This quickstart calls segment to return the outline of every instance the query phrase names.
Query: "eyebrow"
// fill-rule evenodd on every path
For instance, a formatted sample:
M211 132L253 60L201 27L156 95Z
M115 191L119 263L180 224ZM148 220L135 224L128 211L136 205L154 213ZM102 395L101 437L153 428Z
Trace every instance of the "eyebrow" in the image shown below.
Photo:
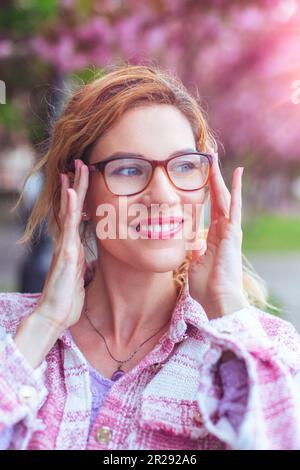
M120 152L115 152L107 157L103 160L102 161L112 160L120 158L120 157L129 156L141 157L145 159L149 159L146 156L132 152L128 152L118 151ZM167 157L170 158L174 157L183 153L193 152L197 152L198 151L194 148L188 148L180 150L174 152Z

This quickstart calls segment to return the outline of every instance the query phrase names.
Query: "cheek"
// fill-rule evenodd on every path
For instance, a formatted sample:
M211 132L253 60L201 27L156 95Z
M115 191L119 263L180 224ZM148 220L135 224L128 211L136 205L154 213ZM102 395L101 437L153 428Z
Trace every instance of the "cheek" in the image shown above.
M182 201L183 212L184 218L189 220L193 222L193 224L197 223L202 217L204 213L205 205L205 194L201 193L194 193L192 192L186 196Z
M93 184L90 184L87 195L87 201L90 212L95 225L105 218L109 219L110 225L115 218L117 219L118 213L118 198L108 191L103 181L99 179L95 185L96 181L93 181Z
M91 202L92 204L97 205L101 204L103 202L109 202L113 200L114 196L108 189L101 174L97 173L90 175L88 191L87 196Z
M199 191L193 192L187 194L182 201L183 213L185 221L184 233L184 237L186 241L185 246L187 250L198 250L205 246L206 233L205 222L205 210L206 196L204 191Z

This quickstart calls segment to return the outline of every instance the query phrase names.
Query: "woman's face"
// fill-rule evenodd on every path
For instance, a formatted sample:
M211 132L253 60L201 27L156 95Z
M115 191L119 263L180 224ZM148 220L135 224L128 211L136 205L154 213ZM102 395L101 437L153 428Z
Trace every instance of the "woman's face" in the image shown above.
M192 191L181 190L172 185L163 167L157 167L148 186L140 193L128 196L119 196L111 193L105 183L103 176L99 171L90 174L89 186L86 199L87 209L94 227L99 251L104 249L117 259L141 271L156 272L165 272L174 270L181 264L191 246L186 243L192 229L191 220L195 220L196 213L201 214L206 192L205 188ZM150 160L167 160L173 153L188 150L196 150L195 140L188 120L175 106L159 104L136 107L126 112L119 121L96 142L89 160L89 165L107 159L113 154L121 152L139 154ZM157 232L150 235L141 230L141 226L148 232L147 218L157 216L174 216L185 219L176 235L159 236ZM122 176L129 178L132 170ZM136 207L140 208L141 212L131 211ZM108 236L104 240L103 227ZM165 224L164 230L168 230L169 225ZM138 224L142 219L141 225L137 228ZM153 231L158 229L153 227Z

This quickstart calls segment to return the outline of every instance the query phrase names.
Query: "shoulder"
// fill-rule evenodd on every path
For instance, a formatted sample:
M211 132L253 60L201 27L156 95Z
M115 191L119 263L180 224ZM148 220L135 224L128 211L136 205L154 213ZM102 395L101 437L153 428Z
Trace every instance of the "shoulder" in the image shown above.
M11 293L0 293L0 328L4 329L7 332L14 332L21 319L28 315L33 311L36 306L39 299L41 293L37 293L33 294L25 293L13 292Z
M299 369L300 355L300 336L295 327L291 322L265 312L258 310L257 317L261 325L278 354L284 358L296 368L294 369Z
M300 336L293 324L286 320L272 314L263 311L257 308L252 306L247 311L245 316L247 319L244 326L249 328L248 334L252 338L251 342L255 349L256 343L258 347L256 351L260 351L260 345L264 345L263 349L268 349L271 355L270 357L279 359L283 363L291 370L298 371L300 362Z
M266 312L252 305L229 315L215 319L209 323L221 333L229 333L236 342L241 344L254 354L259 355L264 351L264 356L268 350L271 357L279 359L292 369L299 370L300 358L300 337L293 324L286 320L272 314Z
M294 325L290 322L284 319L269 313L263 311L258 309L253 309L257 318L266 334L271 340L279 342L285 342L290 344L291 347L295 341L300 344L300 337Z
M210 323L214 325L217 329L221 330L226 327L234 333L239 336L243 331L247 337L255 335L259 337L262 336L267 337L272 341L290 343L291 341L300 344L300 337L293 324L286 320L273 314L268 313L252 305L231 314L211 320Z

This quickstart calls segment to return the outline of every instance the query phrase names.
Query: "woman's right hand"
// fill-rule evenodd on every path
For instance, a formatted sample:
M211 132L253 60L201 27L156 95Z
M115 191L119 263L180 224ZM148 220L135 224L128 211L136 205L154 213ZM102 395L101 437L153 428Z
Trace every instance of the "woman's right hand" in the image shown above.
M61 230L56 241L52 261L46 278L44 287L35 312L57 331L62 332L74 324L79 320L84 302L85 293L84 284L84 275L86 267L84 248L81 241L79 231L83 205L88 186L89 176L88 167L80 160L75 160L75 172L73 188L71 187L69 174L61 174L61 196L59 217L61 224Z
M84 284L84 275L86 264L84 249L80 239L79 230L82 209L88 186L88 167L78 159L73 188L70 187L69 175L63 174L61 180L61 202L59 216L61 223L61 231L56 239L54 252L51 264L46 278L44 287L36 307L30 315L22 319L18 326L14 341L19 350L31 365L35 368L40 365L57 340L63 332L79 320L84 302L85 293Z

